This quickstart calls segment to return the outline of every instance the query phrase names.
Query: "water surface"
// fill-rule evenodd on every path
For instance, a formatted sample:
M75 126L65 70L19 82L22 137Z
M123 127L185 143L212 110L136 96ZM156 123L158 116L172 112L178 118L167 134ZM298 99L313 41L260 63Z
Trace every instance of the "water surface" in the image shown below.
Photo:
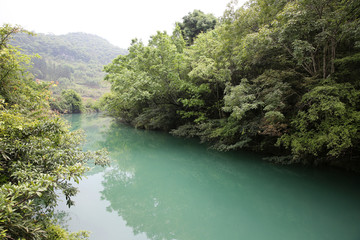
M356 175L340 171L289 166L280 166L262 161L259 155L242 152L216 152L192 139L182 139L161 132L137 130L125 125L114 123L110 119L95 115L70 115L65 117L71 122L74 129L83 128L87 135L86 149L96 150L106 146L110 152L111 167L104 169L97 167L92 169L86 178L78 186L81 192L74 198L76 206L68 209L62 204L58 209L67 212L69 219L67 224L72 231L83 229L91 231L91 239L98 240L126 239L143 240L221 240L225 239L264 240L323 240L353 240L360 239L360 178Z

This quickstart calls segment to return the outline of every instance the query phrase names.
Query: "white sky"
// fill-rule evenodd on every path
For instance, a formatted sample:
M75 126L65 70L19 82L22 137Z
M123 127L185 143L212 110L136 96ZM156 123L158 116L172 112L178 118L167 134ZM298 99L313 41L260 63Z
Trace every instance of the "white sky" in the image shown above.
M96 34L108 40L113 44L123 48L128 48L133 38L138 38L147 43L149 36L156 34L156 31L166 31L170 34L174 27L175 21L181 21L184 16L195 9L199 9L205 13L212 13L217 17L221 17L230 0L96 0L56 0L0 0L0 24L8 23L13 25L18 24L28 30L40 33L52 33L57 35L72 32L82 32ZM243 5L246 0L239 0L239 6Z

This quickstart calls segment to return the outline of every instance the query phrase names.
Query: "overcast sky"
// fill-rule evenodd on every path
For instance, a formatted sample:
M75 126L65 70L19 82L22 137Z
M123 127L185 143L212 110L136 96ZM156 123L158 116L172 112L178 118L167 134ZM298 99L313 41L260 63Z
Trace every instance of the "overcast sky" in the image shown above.
M171 33L174 27L175 21L181 21L182 17L193 11L194 9L198 9L206 13L212 13L217 17L221 17L230 0L60 0L0 0L0 24L9 23L13 25L18 24L26 29L40 33L52 33L57 35L72 32L82 32L96 34L108 40L113 44L123 48L128 48L133 38L137 38L142 39L146 44L150 35L154 35L159 30ZM239 6L243 5L246 0L239 0Z

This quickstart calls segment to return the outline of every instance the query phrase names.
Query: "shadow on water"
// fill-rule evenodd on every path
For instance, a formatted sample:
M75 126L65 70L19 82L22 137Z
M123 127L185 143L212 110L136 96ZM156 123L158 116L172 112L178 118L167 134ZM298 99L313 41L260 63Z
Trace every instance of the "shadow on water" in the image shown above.
M86 149L108 148L113 164L105 170L98 169L89 175L103 171L101 196L102 200L108 201L107 211L121 216L132 229L135 235L145 233L148 239L160 240L223 239L355 239L360 238L360 200L359 177L354 175L334 170L325 170L288 166L280 166L265 162L256 154L240 152L219 152L207 149L205 145L201 145L194 139L180 139L165 133L150 131L137 130L125 125L115 123L106 118L95 116L86 117L74 115L70 121L79 122L76 126L84 129L88 135Z

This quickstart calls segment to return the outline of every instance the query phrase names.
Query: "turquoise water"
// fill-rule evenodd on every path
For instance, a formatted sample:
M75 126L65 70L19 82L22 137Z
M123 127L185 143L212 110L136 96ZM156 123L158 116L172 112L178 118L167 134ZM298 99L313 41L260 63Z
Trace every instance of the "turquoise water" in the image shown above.
M72 115L66 116L74 128L83 128L88 136L85 148L95 150L107 146L112 161L111 166L105 169L97 167L92 169L86 178L78 185L80 192L75 198L76 206L68 209L62 203L58 209L65 211L68 219L67 224L70 230L75 231L85 229L92 232L90 239L103 240L114 239L199 240L243 239L248 240L323 240L353 240L360 239L360 177L350 173L340 171L289 166L280 166L262 161L259 155L243 152L217 152L209 149L195 140L177 138L165 133L160 132L137 130L94 114L95 115Z

